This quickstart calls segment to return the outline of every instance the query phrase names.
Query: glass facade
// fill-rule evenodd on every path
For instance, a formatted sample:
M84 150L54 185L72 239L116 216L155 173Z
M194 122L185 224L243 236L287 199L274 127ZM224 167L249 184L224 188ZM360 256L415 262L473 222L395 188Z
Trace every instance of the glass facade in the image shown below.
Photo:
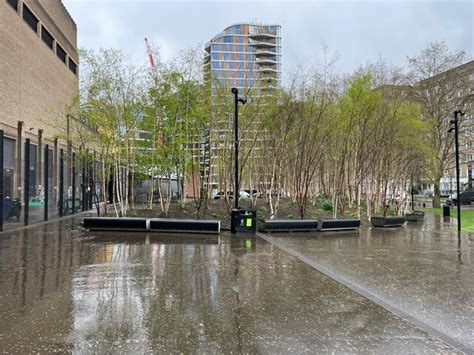
M4 196L12 198L13 192L15 157L15 152L16 140L5 137L4 140L3 155L4 163L3 174L4 172L3 181Z
M227 28L220 34L214 37L205 48L208 53L206 65L209 65L212 80L213 84L225 87L235 86L240 89L259 87L263 85L268 86L268 82L274 82L273 88L281 85L281 42L279 25L264 25L238 24Z

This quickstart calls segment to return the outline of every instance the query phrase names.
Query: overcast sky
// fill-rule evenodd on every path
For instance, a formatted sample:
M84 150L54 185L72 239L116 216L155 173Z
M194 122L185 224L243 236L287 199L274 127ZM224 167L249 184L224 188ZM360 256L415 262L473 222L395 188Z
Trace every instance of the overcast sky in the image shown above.
M260 23L279 23L282 27L282 38L283 70L284 74L296 66L308 64L326 46L330 52L336 52L339 57L336 68L340 72L349 72L361 64L376 61L381 58L394 65L405 66L407 56L414 56L430 42L444 40L452 50L459 49L466 51L469 58L474 58L473 32L474 0L418 1L411 0L399 1L388 0L370 1L208 1L184 1L62 0L78 26L78 42L80 47L96 49L103 47L119 48L129 55L134 63L147 64L144 36L148 38L159 51L162 60L169 60L178 54L181 50L203 44L230 24L241 22L256 21Z

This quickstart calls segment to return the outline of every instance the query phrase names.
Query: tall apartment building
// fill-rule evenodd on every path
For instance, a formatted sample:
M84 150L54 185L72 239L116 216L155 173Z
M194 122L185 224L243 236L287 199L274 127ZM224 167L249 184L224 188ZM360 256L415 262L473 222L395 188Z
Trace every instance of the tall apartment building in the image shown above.
M236 87L241 90L253 89L257 94L266 88L281 86L281 26L277 25L237 24L228 27L209 41L205 47L205 55L204 64L215 95L217 87L226 88Z
M50 193L54 194L54 187L57 183L58 157L60 149L67 149L64 132L68 118L65 107L70 106L79 89L78 72L77 33L76 24L60 0L0 0L0 90L1 94L0 107L0 127L5 133L4 150L4 196L20 197L23 189L24 161L24 143L27 138L31 140L29 173L30 187L30 196L35 196L37 187L45 184L42 169L45 143L49 145Z
M271 95L273 89L281 87L282 83L281 65L282 61L281 46L281 25L265 25L246 23L240 23L228 27L211 39L205 46L204 71L206 83L211 86L210 91L215 105L219 104L216 98L220 92L226 94L231 99L230 89L234 87L252 103L252 99L265 95ZM217 190L222 188L219 185L219 176L218 161L224 149L229 150L230 141L224 142L222 138L230 133L233 128L232 112L227 115L216 115L211 118L211 125L209 135L209 139L201 143L200 149L201 153L201 175L208 179L210 187ZM241 132L241 137L245 141L245 132ZM209 150L209 154L202 153Z

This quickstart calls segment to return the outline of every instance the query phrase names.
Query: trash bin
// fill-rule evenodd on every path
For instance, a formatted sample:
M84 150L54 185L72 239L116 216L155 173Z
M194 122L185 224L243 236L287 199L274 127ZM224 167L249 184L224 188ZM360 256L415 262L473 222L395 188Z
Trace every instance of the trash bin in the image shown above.
M443 217L445 218L450 217L450 206L446 204L443 204L442 208L443 210Z
M232 234L241 233L250 233L255 234L256 230L256 211L253 209L238 208L231 211L231 230Z

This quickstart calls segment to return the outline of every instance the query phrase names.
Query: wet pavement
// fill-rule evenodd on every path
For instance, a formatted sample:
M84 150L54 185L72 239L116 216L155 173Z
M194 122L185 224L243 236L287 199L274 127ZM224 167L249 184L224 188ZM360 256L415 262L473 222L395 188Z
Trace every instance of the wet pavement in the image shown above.
M132 233L125 238L112 234L87 234L79 225L81 218L73 218L14 232L0 234L0 351L8 353L131 353L414 353L457 353L457 350L363 296L317 271L297 255L293 256L261 238L233 238L225 234L219 236L162 236ZM472 297L467 291L472 284L471 245L451 249L451 241L407 228L406 232L383 232L379 235L366 231L355 237L340 235L319 237L272 235L266 237L305 253L321 262L333 263L337 272L374 278L367 285L380 283L379 288L408 305L425 301L428 294L445 309L455 310L452 300L459 305L472 305ZM427 290L420 297L421 301L404 297L410 293L401 287L422 282ZM467 293L451 292L443 286L443 292L438 291L445 281L450 286L456 284ZM456 326L461 335L464 328Z
M278 246L287 252L360 293L411 322L468 353L474 353L474 236L463 234L460 239L452 226L441 218L427 214L424 223L411 223L401 228L386 230L375 229L364 227L357 233L317 234L319 235L275 234L262 236L268 241Z

